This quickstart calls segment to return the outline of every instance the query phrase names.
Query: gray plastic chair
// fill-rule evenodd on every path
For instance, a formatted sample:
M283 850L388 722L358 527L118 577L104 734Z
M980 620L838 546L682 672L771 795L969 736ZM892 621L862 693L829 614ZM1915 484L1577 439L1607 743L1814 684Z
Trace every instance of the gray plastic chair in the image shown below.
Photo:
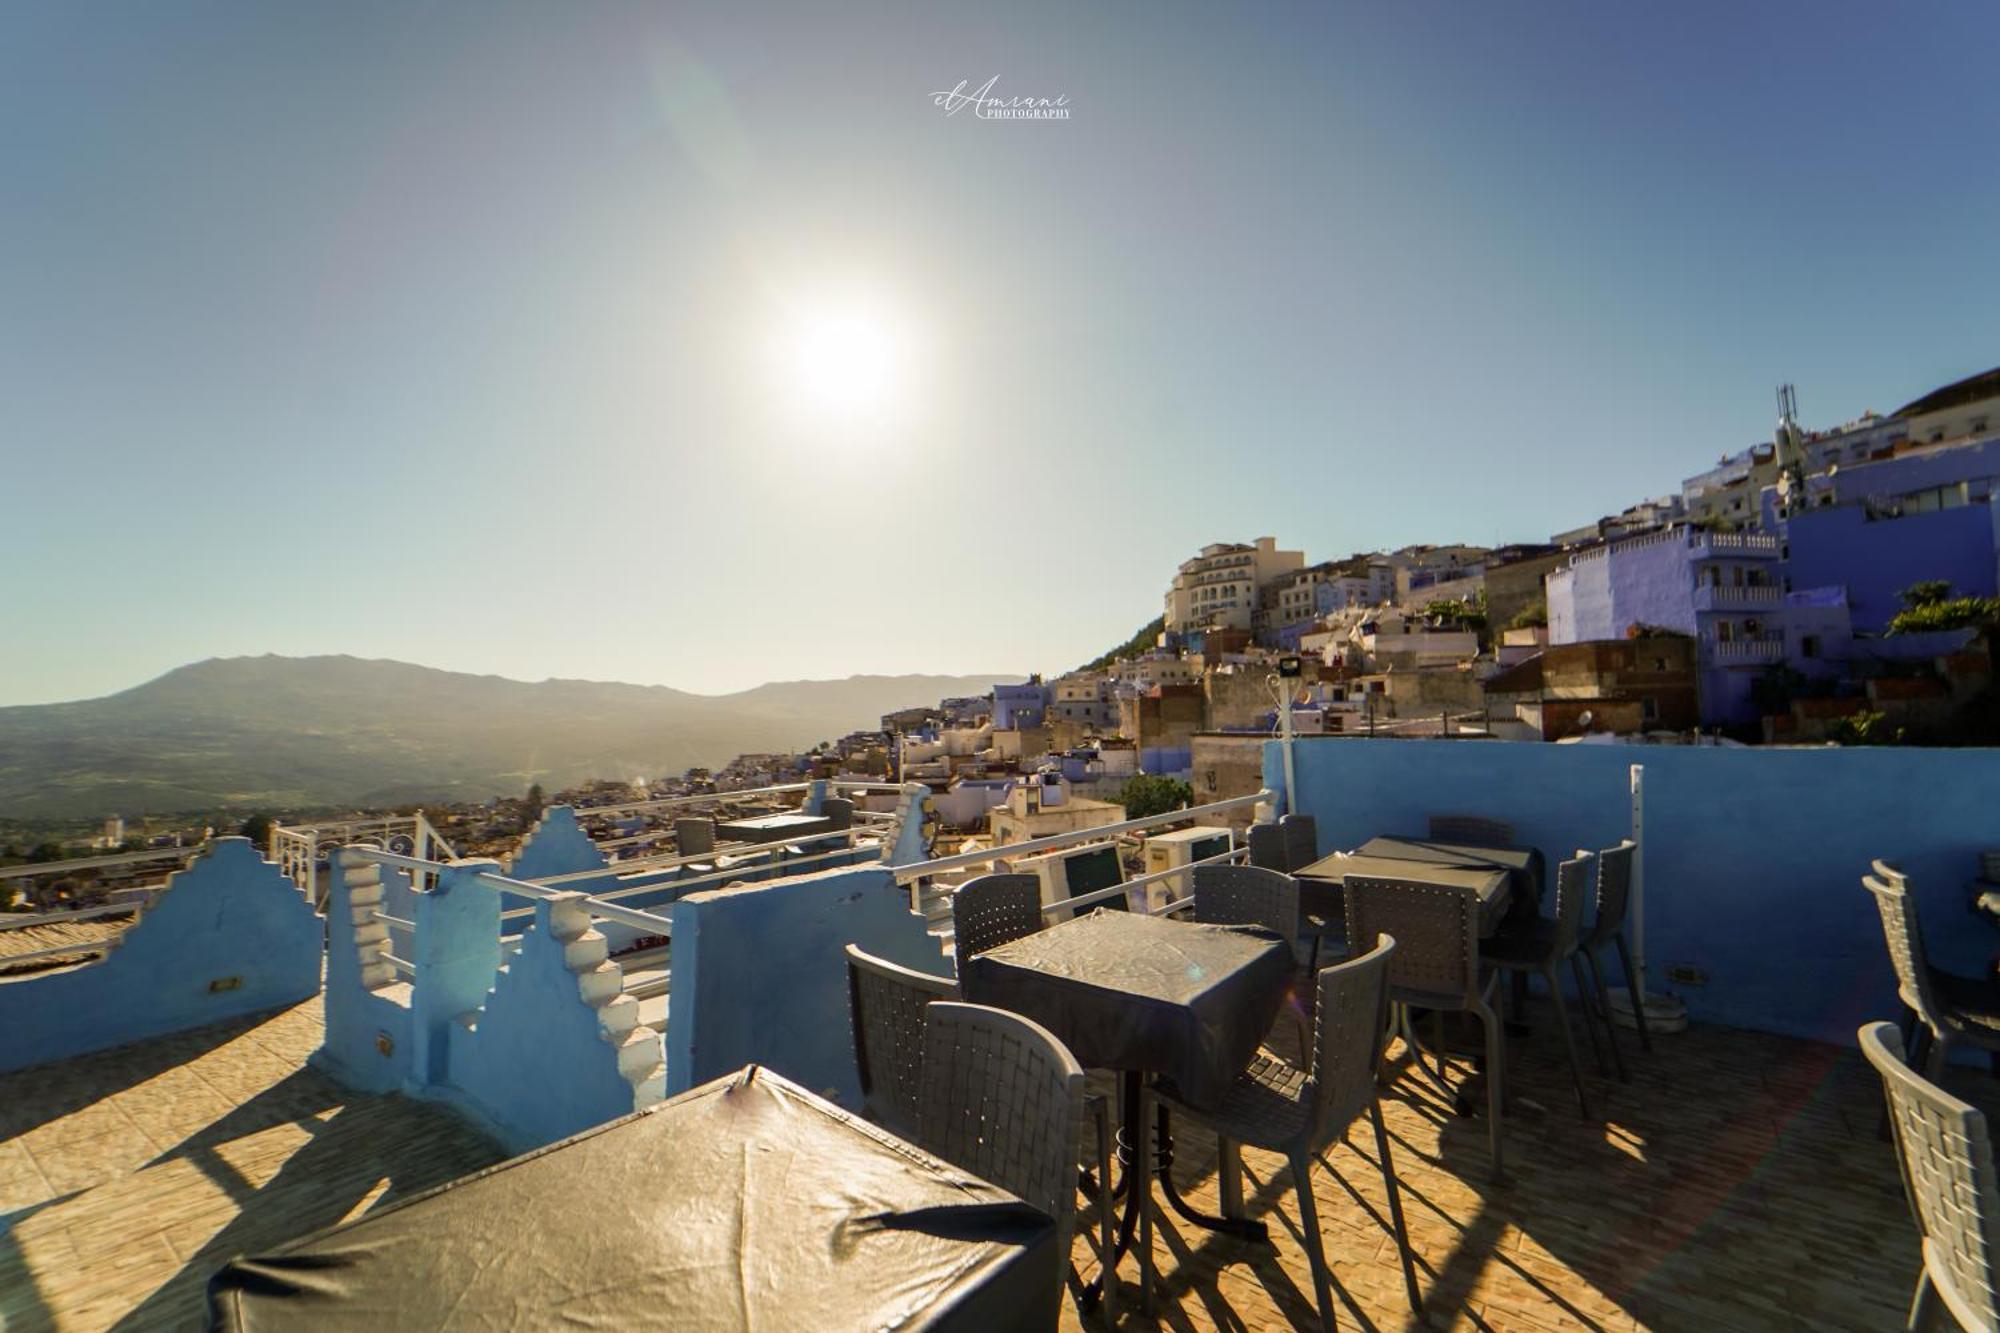
M844 947L848 962L850 1013L858 1073L868 1119L913 1142L921 1142L919 1103L925 1065L925 1027L930 1004L960 1000L959 986L942 978L902 966L870 954L851 943ZM1111 1201L1109 1168L1113 1159L1109 1107L1105 1098L1086 1096L1085 1108L1091 1118L1098 1175L1087 1184L1098 1202L1104 1232L1097 1243L1101 1259L1112 1251L1114 1218ZM1105 1283L1105 1317L1109 1318L1116 1312L1110 1282Z
M1274 823L1252 824L1246 832L1246 843L1249 853L1249 862L1252 866L1288 874L1291 869L1286 837L1281 825Z
M966 961L975 955L1043 929L1039 878L1031 874L1004 873L979 876L956 888L951 899L956 963L961 972Z
M1300 870L1319 859L1316 822L1313 816L1295 813L1283 816L1279 821L1287 862L1285 869L1288 873Z
M1256 926L1285 938L1298 955L1301 924L1299 883L1292 876L1255 866L1220 863L1193 867L1193 920L1200 924ZM1303 1051L1308 1049L1307 1017L1299 1004L1288 1003Z
M1474 889L1424 883L1417 880L1350 875L1345 878L1347 935L1350 941L1390 936L1398 943L1388 967L1389 998L1407 1033L1409 1008L1446 1012L1463 1011L1475 1014L1484 1028L1491 1170L1495 1180L1503 1177L1501 1114L1503 1100L1504 1038L1499 1016L1493 1005L1500 973L1482 974L1479 956L1481 901ZM1445 1054L1437 1052L1441 1080ZM1412 1050L1412 1058L1421 1066L1421 1051Z
M714 819L699 817L685 817L675 820L676 847L681 855L705 855L713 853L716 845Z
M845 798L835 797L827 797L821 802L820 814L829 820L831 831L843 831L852 827L855 808L854 802Z
M1290 875L1252 865L1217 863L1193 867L1193 919L1200 924L1243 925L1262 927L1292 942L1299 936L1299 886Z
M866 1117L908 1139L917 1129L918 1092L922 1063L925 1008L934 1001L959 999L959 987L947 979L907 968L870 954L851 943L846 946L851 1024L857 1065Z
M1864 1054L1883 1080L1894 1128L1894 1135L1914 1220L1922 1239L1923 1266L1906 1323L1910 1331L1929 1327L1940 1302L1963 1330L2000 1330L2000 1234L2000 1189L1985 1118L1979 1111L1914 1072L1895 1051L1899 1035L1893 1023L1879 1022L1861 1027L1858 1037Z
M1473 815L1443 814L1430 816L1428 820L1428 837L1433 841L1478 846L1501 847L1514 845L1514 830L1511 824L1503 820Z
M1582 912L1595 856L1580 850L1573 859L1561 863L1557 872L1556 916L1505 923L1497 934L1480 946L1480 957L1489 965L1503 971L1540 975L1547 984L1573 1074L1581 1113L1588 1119L1590 1108L1558 971L1568 963L1580 1002L1587 1004L1590 992L1579 961Z
M1983 979L1942 972L1928 964L1921 925L1907 877L1878 860L1862 883L1876 897L1890 960L1895 971L1902 1003L1915 1014L1916 1024L1907 1051L1909 1063L1933 1079L1941 1076L1951 1042L1966 1041L1991 1053L2000 1052L2000 986Z
M1349 1128L1365 1111L1373 1124L1377 1152L1412 1311L1421 1312L1421 1302L1386 1131L1379 1104L1376 1077L1385 1041L1390 962L1400 946L1394 939L1382 938L1368 954L1324 969L1316 976L1317 1014L1303 1069L1267 1052L1261 1052L1214 1110L1197 1110L1177 1101L1170 1085L1162 1085L1161 1094L1173 1109L1217 1132L1223 1160L1229 1160L1236 1143L1287 1156L1299 1204L1304 1241L1313 1272L1322 1328L1334 1329L1333 1297L1310 1171L1314 1157L1344 1140Z
M1066 1048L1045 1028L1020 1015L984 1006L940 1001L926 1010L917 1143L940 1157L1015 1194L1056 1221L1058 1254L1067 1258L1074 1229L1077 1173L1077 1140L1084 1112L1085 1074ZM1061 1283L1049 1293L1048 1321L1053 1328L1060 1311Z
M1624 929L1629 903L1632 865L1636 847L1629 839L1598 853L1595 918L1581 942L1579 954L1591 974L1597 1012L1601 1017L1618 1077L1622 1081L1628 1078L1610 1012L1607 988L1597 954L1606 947L1615 947L1621 966L1643 1050L1651 1051L1650 1033L1640 997L1641 993Z

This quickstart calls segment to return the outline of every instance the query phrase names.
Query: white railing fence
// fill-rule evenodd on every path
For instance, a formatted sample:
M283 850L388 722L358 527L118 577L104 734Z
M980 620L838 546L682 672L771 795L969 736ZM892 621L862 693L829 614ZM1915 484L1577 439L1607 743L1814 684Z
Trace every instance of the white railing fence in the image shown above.
M297 885L317 909L323 909L326 888L319 880L319 866L339 847L380 843L380 850L419 859L429 865L458 855L420 810L408 816L384 816L292 826L273 824L268 839L268 858Z

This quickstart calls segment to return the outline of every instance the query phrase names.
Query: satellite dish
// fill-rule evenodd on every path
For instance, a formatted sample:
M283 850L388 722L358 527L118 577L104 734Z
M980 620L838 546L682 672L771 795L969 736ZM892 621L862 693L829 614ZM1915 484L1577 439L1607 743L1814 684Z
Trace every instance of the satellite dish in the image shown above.
M1593 711L1586 709L1579 714L1577 720L1579 727L1587 728L1593 723Z

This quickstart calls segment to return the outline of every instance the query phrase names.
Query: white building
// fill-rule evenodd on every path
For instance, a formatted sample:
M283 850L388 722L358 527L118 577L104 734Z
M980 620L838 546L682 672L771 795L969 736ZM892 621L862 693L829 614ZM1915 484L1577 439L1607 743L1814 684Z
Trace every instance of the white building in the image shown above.
M1202 629L1252 629L1259 606L1260 590L1269 582L1304 568L1304 552L1278 550L1273 537L1258 537L1254 544L1224 543L1211 544L1180 566L1164 599L1164 628L1172 634Z

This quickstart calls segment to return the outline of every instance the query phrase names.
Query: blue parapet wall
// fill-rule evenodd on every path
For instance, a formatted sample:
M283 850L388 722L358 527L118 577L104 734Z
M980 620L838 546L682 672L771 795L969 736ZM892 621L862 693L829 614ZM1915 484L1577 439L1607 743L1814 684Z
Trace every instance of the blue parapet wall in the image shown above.
M1651 989L1673 989L1697 1020L1847 1044L1862 1021L1900 1013L1875 903L1859 883L1874 857L1896 863L1914 880L1933 962L1952 970L1984 975L2000 945L2000 932L1968 910L1967 882L1977 873L1979 851L2000 846L2000 749L1732 748L1337 739L1296 743L1297 810L1315 816L1322 849L1351 848L1378 834L1423 833L1430 813L1474 813L1511 821L1519 841L1541 847L1552 865L1578 848L1603 849L1631 833L1630 768L1643 764L1645 925ZM1263 754L1266 786L1283 788L1282 742L1272 741ZM1706 974L1699 986L1666 983L1668 967L1687 965Z
M527 835L506 868L506 873L510 878L530 880L608 868L610 861L581 826L573 806L560 805L547 808ZM509 906L520 905L515 901L509 901Z
M401 1090L410 1079L413 1050L409 987L403 984L374 990L366 982L365 967L378 950L363 943L381 903L413 898L405 872L360 861L344 848L336 851L329 863L323 1004L324 1022L322 1044L310 1062L345 1085L368 1093Z
M755 1061L851 1107L860 1105L849 1026L844 946L849 943L907 966L949 976L938 940L925 932L923 919L911 911L909 895L883 867L869 865L687 896L673 905L674 968L667 1040L668 1094L674 1094Z
M58 1060L300 1002L319 989L322 922L296 886L242 837L216 839L188 868L173 875L162 892L101 961L70 970L0 981L0 1072Z

